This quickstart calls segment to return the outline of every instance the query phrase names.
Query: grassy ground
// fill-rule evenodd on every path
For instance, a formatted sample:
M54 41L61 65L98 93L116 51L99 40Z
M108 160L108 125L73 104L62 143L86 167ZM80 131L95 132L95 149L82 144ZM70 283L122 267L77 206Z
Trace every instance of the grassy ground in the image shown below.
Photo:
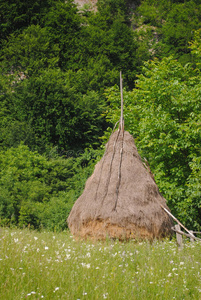
M47 232L42 233L26 230L19 230L0 228L0 300L32 299L93 299L108 299L112 300L135 299L201 299L201 243L197 242L193 243L186 242L183 251L178 249L175 241L155 242L151 244L147 242L135 243L136 242L122 243L115 241L99 242L95 243L87 242L76 242L68 232L59 233Z

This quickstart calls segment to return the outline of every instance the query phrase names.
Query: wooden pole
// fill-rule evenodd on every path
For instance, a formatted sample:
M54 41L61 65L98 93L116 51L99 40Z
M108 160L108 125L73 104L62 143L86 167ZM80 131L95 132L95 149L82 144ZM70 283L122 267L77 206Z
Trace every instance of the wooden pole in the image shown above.
M120 70L120 84L121 98L121 110L120 125L120 129L123 130L124 130L124 125L123 110L123 83L122 74Z
M175 224L176 233L176 237L178 245L182 250L183 247L183 242L182 235L179 233L177 232L181 231L180 225L178 223L176 226Z
M179 225L189 233L189 236L196 240L201 240L201 239L198 238L194 236L192 232L187 229L179 220L175 217L161 204L160 205L166 212L168 214L176 221Z
M190 241L193 242L195 241L195 237L194 239L191 235L190 237ZM193 235L193 231L191 230L190 231Z
M186 233L182 231L175 228L176 226L176 224L173 228L172 226L172 230L181 235L185 235L185 236L190 238L190 241L194 241L197 240L201 241L201 239L200 239L196 237L193 238L192 235ZM194 232L192 231L191 231L192 233Z
M176 225L171 228L171 229L176 232L180 234L181 235L185 235L185 236L190 238L191 236L187 233L184 232L180 230L177 230L175 227Z

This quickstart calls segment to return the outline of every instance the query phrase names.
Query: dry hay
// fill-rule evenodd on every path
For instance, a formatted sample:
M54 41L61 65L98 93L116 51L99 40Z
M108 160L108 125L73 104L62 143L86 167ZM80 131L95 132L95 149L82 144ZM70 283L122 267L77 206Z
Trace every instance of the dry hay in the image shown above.
M72 234L81 238L103 239L110 238L117 238L121 240L134 238L137 239L147 239L162 238L171 234L172 221L166 212L161 208L160 204L167 208L166 201L160 194L152 174L149 171L144 165L138 153L132 136L127 132L118 130L112 134L106 148L103 158L98 162L92 175L87 181L83 193L76 201L71 211L67 221Z

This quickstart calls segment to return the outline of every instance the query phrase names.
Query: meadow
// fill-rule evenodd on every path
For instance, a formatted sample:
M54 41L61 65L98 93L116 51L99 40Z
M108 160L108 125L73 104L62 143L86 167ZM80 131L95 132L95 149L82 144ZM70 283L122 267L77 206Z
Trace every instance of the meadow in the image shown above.
M126 243L110 240L104 242L76 241L68 231L59 233L49 232L41 232L25 229L14 229L0 228L0 300L34 299L69 299L73 300L84 299L108 299L112 300L135 299L201 299L201 242L190 243L187 239L182 250L178 248L175 239L160 242L156 241L152 243L131 241Z

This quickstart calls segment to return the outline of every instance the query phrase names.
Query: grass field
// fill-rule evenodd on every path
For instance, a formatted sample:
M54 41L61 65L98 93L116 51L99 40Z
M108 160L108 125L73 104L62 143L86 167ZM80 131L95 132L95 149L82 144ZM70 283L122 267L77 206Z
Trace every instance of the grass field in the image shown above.
M147 242L136 242L122 243L118 241L92 242L81 242L75 241L69 232L56 233L50 232L38 232L25 229L24 230L0 228L0 300L32 299L94 299L108 299L112 300L131 299L201 299L201 242L190 243L186 240L183 250L178 250L175 240L159 242L155 241L151 244Z

